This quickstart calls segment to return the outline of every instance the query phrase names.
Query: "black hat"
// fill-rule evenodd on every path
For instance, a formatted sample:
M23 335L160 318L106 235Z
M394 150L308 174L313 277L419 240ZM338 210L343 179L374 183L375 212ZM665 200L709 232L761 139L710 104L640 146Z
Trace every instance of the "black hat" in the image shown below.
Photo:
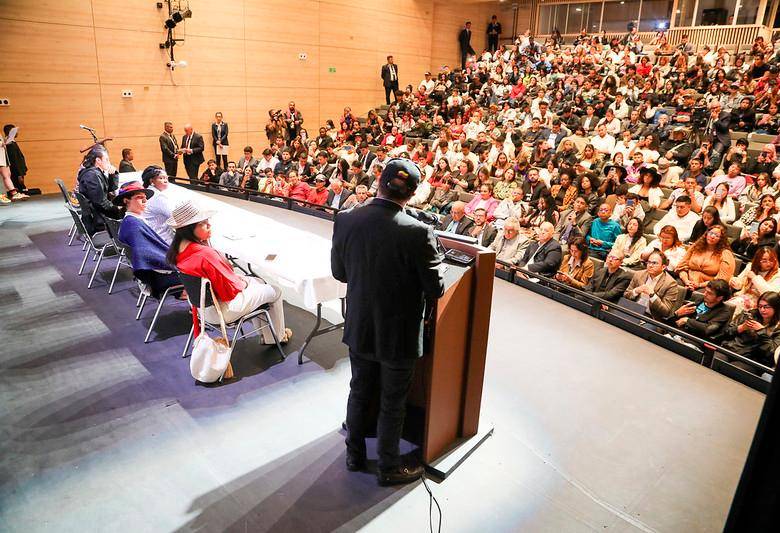
M161 174L166 174L165 170L159 166L155 165L150 165L145 168L141 176L144 187L149 187L151 183L151 180Z
M402 194L407 194L415 190L421 178L421 173L418 167L411 160L398 158L394 158L388 161L380 177L380 182L383 187Z
M660 174L655 166L643 166L645 167L640 167L639 172L640 177L648 174L652 175L656 179L660 179Z
M605 176L609 174L610 170L614 168L615 169L620 173L621 180L624 180L627 175L627 171L623 166L612 164L608 165L606 165L603 170L603 173Z

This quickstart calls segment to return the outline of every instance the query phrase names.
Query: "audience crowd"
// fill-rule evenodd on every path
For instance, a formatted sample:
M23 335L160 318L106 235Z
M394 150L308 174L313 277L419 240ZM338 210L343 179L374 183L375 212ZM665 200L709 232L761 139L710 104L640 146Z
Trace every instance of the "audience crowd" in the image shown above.
M188 176L220 187L245 189L338 209L359 208L376 193L377 178L390 157L411 158L426 175L408 205L431 215L441 230L469 236L496 252L500 269L520 267L523 276L545 276L608 301L634 301L653 318L707 340L720 343L753 360L773 366L780 341L780 309L777 231L780 209L776 180L780 177L776 142L780 142L778 67L780 41L757 38L748 54L732 56L723 46L691 46L686 36L673 47L662 32L646 44L634 30L619 38L582 34L568 45L556 36L540 44L527 32L510 45L466 57L465 67L425 73L420 82L396 91L394 103L361 119L347 106L337 121L329 120L311 136L293 101L283 110L270 110L263 147L244 146L239 154L229 153L228 126L219 112L210 132L214 156L202 170L204 143L188 124L180 141L169 122L159 140L167 173L176 173L178 161L183 159ZM99 198L90 198L107 210L114 207ZM79 188L87 194L91 187L80 180Z

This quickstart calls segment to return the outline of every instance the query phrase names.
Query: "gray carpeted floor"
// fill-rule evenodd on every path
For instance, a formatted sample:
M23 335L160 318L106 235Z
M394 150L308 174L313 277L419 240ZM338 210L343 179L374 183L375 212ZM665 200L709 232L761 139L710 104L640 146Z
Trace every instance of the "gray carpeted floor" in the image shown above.
M88 291L86 276L78 277L79 247L66 247L67 218L59 200L46 197L0 210L0 529L11 531L355 531L419 531L428 528L428 498L420 484L398 489L380 489L370 474L349 474L343 467L343 437L340 430L350 373L338 332L317 338L311 348L312 362L299 367L293 358L278 364L274 351L244 340L235 358L239 380L219 386L196 386L180 354L189 323L182 303L166 305L151 344L141 342L154 309L134 321L136 290L124 273L115 295L107 295L105 275ZM445 531L714 531L721 527L748 448L764 396L675 355L520 288L496 282L482 419L495 425L496 432L451 478L433 488L443 506ZM296 349L313 317L305 311L287 305L286 318L297 334L289 350Z

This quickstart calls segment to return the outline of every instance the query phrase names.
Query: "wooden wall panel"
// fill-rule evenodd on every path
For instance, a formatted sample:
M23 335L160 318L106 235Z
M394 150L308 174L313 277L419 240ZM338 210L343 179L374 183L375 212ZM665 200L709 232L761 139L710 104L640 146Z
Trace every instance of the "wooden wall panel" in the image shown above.
M320 41L319 24L320 2L313 0L297 0L293 2L288 0L265 0L261 2L248 0L245 4L245 38L269 42L278 42L308 44L318 45Z
M91 27L93 22L90 3L83 0L36 0L33 7L31 0L3 0L1 4L0 18L10 20L86 26Z
M100 111L100 87L95 84L51 84L29 83L0 83L0 93L11 101L11 106L0 109L0 118L2 124L13 123L19 126L25 140L76 139L85 138L86 133L78 128L79 123L102 129L102 117Z
M3 47L0 66L0 81L26 82L83 83L97 83L95 44L92 31L83 27L58 24L2 20Z
M158 35L157 40L161 43L165 38L164 22L167 17L167 8L157 9L154 1L142 0L91 0L92 8L94 12L95 26L99 28L115 29L154 33ZM83 4L89 5L91 1L79 0Z
M247 62L246 69L246 86L259 87L273 85L283 87L298 87L309 88L318 86L320 53L318 46L286 43L277 43L245 40ZM299 60L299 52L307 53L307 60Z

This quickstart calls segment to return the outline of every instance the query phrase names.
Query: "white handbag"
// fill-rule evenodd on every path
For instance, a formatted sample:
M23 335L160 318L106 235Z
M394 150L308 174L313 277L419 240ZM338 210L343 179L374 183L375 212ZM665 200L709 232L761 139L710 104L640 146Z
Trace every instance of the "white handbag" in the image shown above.
M228 379L233 377L231 362L231 350L227 335L225 323L219 303L210 284L209 288L215 308L219 316L222 338L212 338L206 333L205 324L205 288L207 279L203 278L201 282L200 311L200 332L194 342L190 362L191 375L201 383L212 383L217 381L223 376Z

